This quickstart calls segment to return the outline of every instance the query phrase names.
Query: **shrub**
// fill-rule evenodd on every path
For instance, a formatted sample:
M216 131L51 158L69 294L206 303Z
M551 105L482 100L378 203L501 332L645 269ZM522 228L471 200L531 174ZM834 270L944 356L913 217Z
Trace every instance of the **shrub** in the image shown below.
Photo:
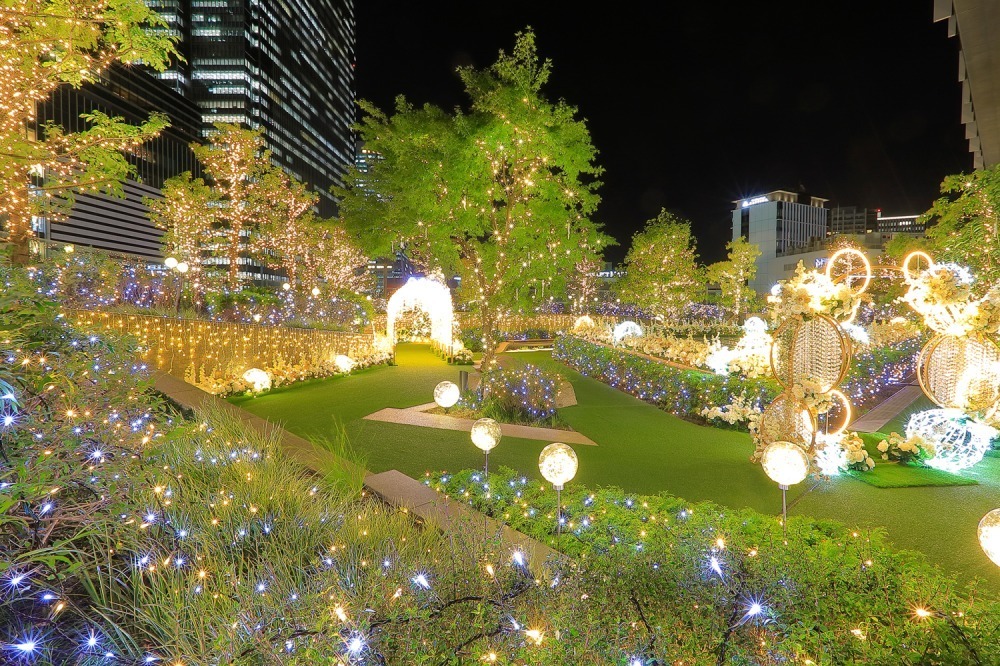
M509 423L551 423L556 415L556 397L558 386L556 379L530 363L510 368L500 367L484 374L479 387L463 399L465 406L497 421Z
M559 509L550 486L503 468L490 473L488 487L477 471L428 476L427 485L503 521L517 529L576 557L587 595L597 600L604 617L632 618L632 633L643 663L859 663L882 664L917 663L994 663L996 642L1000 637L1000 601L973 586L967 597L959 593L955 582L931 567L918 554L890 549L882 530L855 530L833 521L794 516L789 519L787 544L778 520L749 509L733 510L708 502L691 503L669 495L631 495L617 488L588 489L577 484L566 485ZM564 525L561 539L555 539L557 509ZM603 628L597 623L586 631L594 638Z
M753 404L766 405L780 392L776 382L764 379L744 379L734 376L724 376L680 369L621 350L594 344L572 336L564 336L557 339L554 346L553 357L572 367L582 374L596 379L678 416L702 421L701 411L706 408L729 404L733 396L742 394Z

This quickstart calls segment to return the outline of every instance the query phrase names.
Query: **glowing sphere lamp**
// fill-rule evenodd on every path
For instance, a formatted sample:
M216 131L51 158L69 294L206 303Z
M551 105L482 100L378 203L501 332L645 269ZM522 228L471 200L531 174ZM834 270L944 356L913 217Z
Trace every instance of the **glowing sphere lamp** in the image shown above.
M808 473L810 462L809 457L803 449L795 443L786 441L775 441L766 447L762 455L761 462L763 468L768 477L779 484L782 494L782 519L783 533L787 538L787 512L786 493L789 486L798 484L805 479Z
M341 354L337 354L333 361L334 365L338 372L347 374L352 371L356 364L354 360L348 356Z
M566 483L574 478L578 469L578 458L574 450L569 446L563 443L553 443L546 446L541 452L539 458L539 469L544 479L553 485L557 493L557 509L556 513L557 531L557 544L561 537L561 491Z
M179 273L183 274L187 273L189 269L189 265L185 262L180 262L176 265L176 269Z
M502 432L500 424L494 420L489 418L484 418L477 420L473 425L470 434L473 444L483 452L485 457L484 476L488 476L488 456L490 451L498 445L502 437Z
M271 378L266 371L256 368L250 368L243 374L242 378L251 385L253 392L258 393L270 389L272 384Z
M1000 567L1000 507L989 512L983 517L978 526L978 536L981 546L988 557L996 564Z
M443 381L435 386L433 394L434 402L440 407L446 410L446 411L457 403L460 397L460 390L458 386L450 381Z
M173 269L179 264L178 260L174 257L167 257L164 262L164 265L169 269Z

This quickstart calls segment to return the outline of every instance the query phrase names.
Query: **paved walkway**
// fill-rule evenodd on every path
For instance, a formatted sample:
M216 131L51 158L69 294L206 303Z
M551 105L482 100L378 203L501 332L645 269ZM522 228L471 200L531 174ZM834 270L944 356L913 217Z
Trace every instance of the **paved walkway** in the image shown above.
M874 408L851 423L850 430L862 432L875 432L901 413L924 393L918 385L906 385L887 399L880 403Z
M386 408L365 416L364 420L382 421L392 423L440 429L470 432L475 421L471 419L459 418L442 414L428 414L427 411L437 406L434 402L404 409ZM502 435L517 438L593 446L597 446L596 442L575 431L510 424L501 424Z

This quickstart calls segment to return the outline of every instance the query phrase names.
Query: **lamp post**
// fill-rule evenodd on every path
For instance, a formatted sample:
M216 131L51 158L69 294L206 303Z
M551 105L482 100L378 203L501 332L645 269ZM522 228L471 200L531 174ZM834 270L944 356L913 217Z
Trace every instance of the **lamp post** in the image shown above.
M797 484L804 480L808 473L810 460L805 451L795 443L786 441L775 441L766 447L762 455L761 464L769 478L778 483L782 493L782 517L783 537L787 540L787 512L786 493L789 486Z
M189 271L189 266L186 262L180 261L171 256L164 259L164 265L169 269L180 275L175 302L175 316L179 316L179 307L184 285L184 275Z
M561 539L561 491L566 483L574 478L578 468L578 458L574 450L566 444L557 442L547 445L541 452L539 458L539 468L542 475L548 482L552 484L557 493L557 510L556 514L557 530L557 550Z

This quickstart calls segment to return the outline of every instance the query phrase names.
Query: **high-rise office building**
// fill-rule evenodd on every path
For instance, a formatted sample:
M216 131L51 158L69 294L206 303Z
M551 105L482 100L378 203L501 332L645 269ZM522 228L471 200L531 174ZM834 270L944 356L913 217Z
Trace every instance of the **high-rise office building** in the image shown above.
M99 111L111 116L121 116L128 122L136 124L146 121L152 112L168 114L170 125L158 137L125 156L136 168L136 175L123 184L124 197L78 194L68 216L54 219L37 218L32 226L41 238L54 242L81 245L157 259L161 256L161 231L150 222L144 200L161 196L160 190L165 180L188 170L198 176L199 166L190 147L191 143L198 140L201 127L200 112L194 104L138 68L114 64L95 81L76 88L66 85L59 87L51 97L37 106L35 122L28 128L32 135L47 123L59 125L68 132L80 131L88 127L80 114Z
M879 211L877 220L878 232L884 235L889 235L903 233L916 236L923 235L926 230L926 222L922 221L919 214L888 216L884 216Z
M159 75L193 98L200 108L205 132L211 131L211 123L225 122L263 129L267 146L272 152L272 160L291 175L313 187L320 196L320 215L333 215L336 202L329 190L332 185L341 185L343 175L356 156L351 127L354 120L354 33L353 0L303 0L294 4L279 0L148 0L182 38L179 50L189 62Z
M777 190L765 194L735 201L735 208L732 212L732 239L743 238L760 248L762 254L758 257L756 278L748 285L760 292L766 292L778 279L783 279L789 275L788 265L793 271L797 261L786 257L804 252L822 242L826 238L829 212L824 206L828 200L800 192Z

